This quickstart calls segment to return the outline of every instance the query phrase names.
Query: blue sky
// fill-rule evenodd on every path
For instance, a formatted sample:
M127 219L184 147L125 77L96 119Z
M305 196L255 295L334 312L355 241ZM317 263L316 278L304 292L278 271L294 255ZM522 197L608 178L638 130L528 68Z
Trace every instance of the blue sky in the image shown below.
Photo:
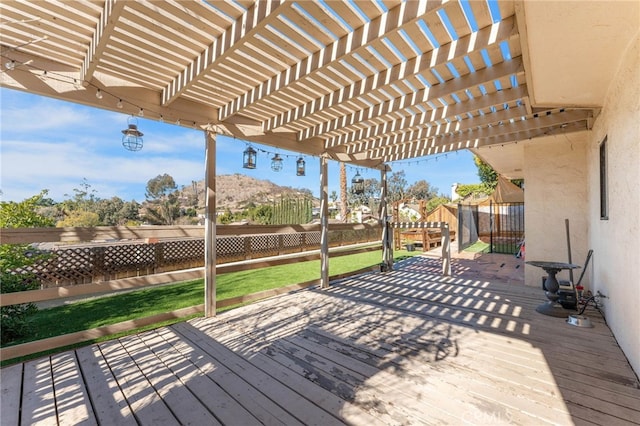
M50 197L57 201L62 201L86 180L99 198L119 197L125 200L143 201L147 182L160 174L167 173L173 177L179 187L204 178L204 135L202 131L138 117L138 129L144 133L144 146L141 151L131 152L124 149L121 144L122 130L127 127L128 115L83 106L8 89L0 88L0 129L1 159L0 186L2 201L20 201L47 189ZM319 158L305 155L306 177L298 177L295 173L295 162L299 154L270 147L252 144L258 151L257 168L253 170L242 169L242 155L247 143L220 135L217 139L217 157L216 166L218 175L240 173L271 181L279 185L309 189L317 196L319 192ZM475 183L479 182L472 154L466 150L435 157L425 157L407 162L390 163L393 171L404 170L409 184L424 179L443 193L449 195L452 183ZM339 191L339 163L331 161L329 165L329 191ZM365 178L380 178L380 171L347 166L349 182L357 171ZM284 159L283 171L275 172L270 169L270 159L277 151Z

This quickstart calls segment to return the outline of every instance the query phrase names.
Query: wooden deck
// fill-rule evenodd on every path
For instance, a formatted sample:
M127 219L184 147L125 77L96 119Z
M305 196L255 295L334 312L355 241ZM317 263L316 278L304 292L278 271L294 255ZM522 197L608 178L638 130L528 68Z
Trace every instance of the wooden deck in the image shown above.
M2 369L1 424L104 424L287 425L308 424L403 425L412 424L594 424L607 425L640 424L640 390L635 376L606 324L595 310L587 310L596 327L590 329L571 327L562 319L543 316L533 310L544 298L541 290L521 285L522 262L512 256L453 261L454 277L440 277L440 261L422 256L403 262L395 272L366 274L336 283L328 290L302 290L231 311L212 319L200 319L16 365Z

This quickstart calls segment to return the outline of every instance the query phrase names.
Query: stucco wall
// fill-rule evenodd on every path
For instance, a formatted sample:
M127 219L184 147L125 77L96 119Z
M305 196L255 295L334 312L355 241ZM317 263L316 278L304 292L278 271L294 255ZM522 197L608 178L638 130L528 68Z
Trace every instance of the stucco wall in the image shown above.
M569 220L572 263L583 265L588 251L588 224L587 151L589 132L583 132L537 139L526 143L524 150L525 214L526 260L539 260L567 262L569 257L566 233L565 218ZM525 284L541 287L541 279L546 273L539 268L525 265ZM567 280L571 277L567 270L558 274L558 279ZM581 271L577 269L574 273L574 282L578 281ZM589 275L585 274L582 284L589 286ZM541 301L545 300L541 289Z
M640 375L640 38L636 36L629 48L608 91L603 110L595 122L588 147L590 239L589 244L594 251L593 264L593 288L600 291L608 298L603 299L605 315L608 323L636 373ZM609 220L600 220L599 169L599 144L607 136Z

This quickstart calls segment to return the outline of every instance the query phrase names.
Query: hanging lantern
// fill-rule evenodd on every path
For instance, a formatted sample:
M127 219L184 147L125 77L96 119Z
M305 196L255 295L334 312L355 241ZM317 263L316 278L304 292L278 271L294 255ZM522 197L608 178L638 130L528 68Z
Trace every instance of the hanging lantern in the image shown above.
M277 152L271 160L271 169L276 172L278 172L282 170L283 164L283 160L279 155Z
M296 162L296 175L299 176L305 176L305 162L303 158L304 157L299 157L299 158Z
M128 128L122 131L123 135L122 140L122 144L124 148L130 151L140 151L143 146L143 138L142 140L143 133L138 130L137 125L137 119L131 116L128 120Z
M357 195L365 193L364 192L364 180L361 176L358 171L357 171L351 182L352 184L352 192Z
M245 150L243 154L243 168L250 169L255 169L256 167L256 163L257 153L255 149L254 149L249 145Z

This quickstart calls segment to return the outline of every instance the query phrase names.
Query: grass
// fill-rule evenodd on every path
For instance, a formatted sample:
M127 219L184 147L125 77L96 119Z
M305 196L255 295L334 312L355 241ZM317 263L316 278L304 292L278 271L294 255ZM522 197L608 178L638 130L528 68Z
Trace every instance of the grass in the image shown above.
M465 249L464 250L465 252L478 253L489 253L490 249L490 245L480 240L478 240L473 244Z
M140 318L202 304L204 297L204 280L200 279L77 302L52 308L41 310L32 317L32 326L36 333L10 344L18 344L89 329L133 319ZM308 281L320 278L320 261L316 260L258 269L230 273L217 276L217 301L234 297ZM353 255L331 258L329 269L331 274L341 274L379 264L382 257L381 250ZM418 252L411 253L401 250L394 253L397 260L418 254ZM173 322L186 320L180 319Z
M493 243L493 253L511 254L515 254L518 249L513 243ZM465 252L478 253L491 253L491 247L489 243L486 243L480 240L479 240L472 245L464 250Z

